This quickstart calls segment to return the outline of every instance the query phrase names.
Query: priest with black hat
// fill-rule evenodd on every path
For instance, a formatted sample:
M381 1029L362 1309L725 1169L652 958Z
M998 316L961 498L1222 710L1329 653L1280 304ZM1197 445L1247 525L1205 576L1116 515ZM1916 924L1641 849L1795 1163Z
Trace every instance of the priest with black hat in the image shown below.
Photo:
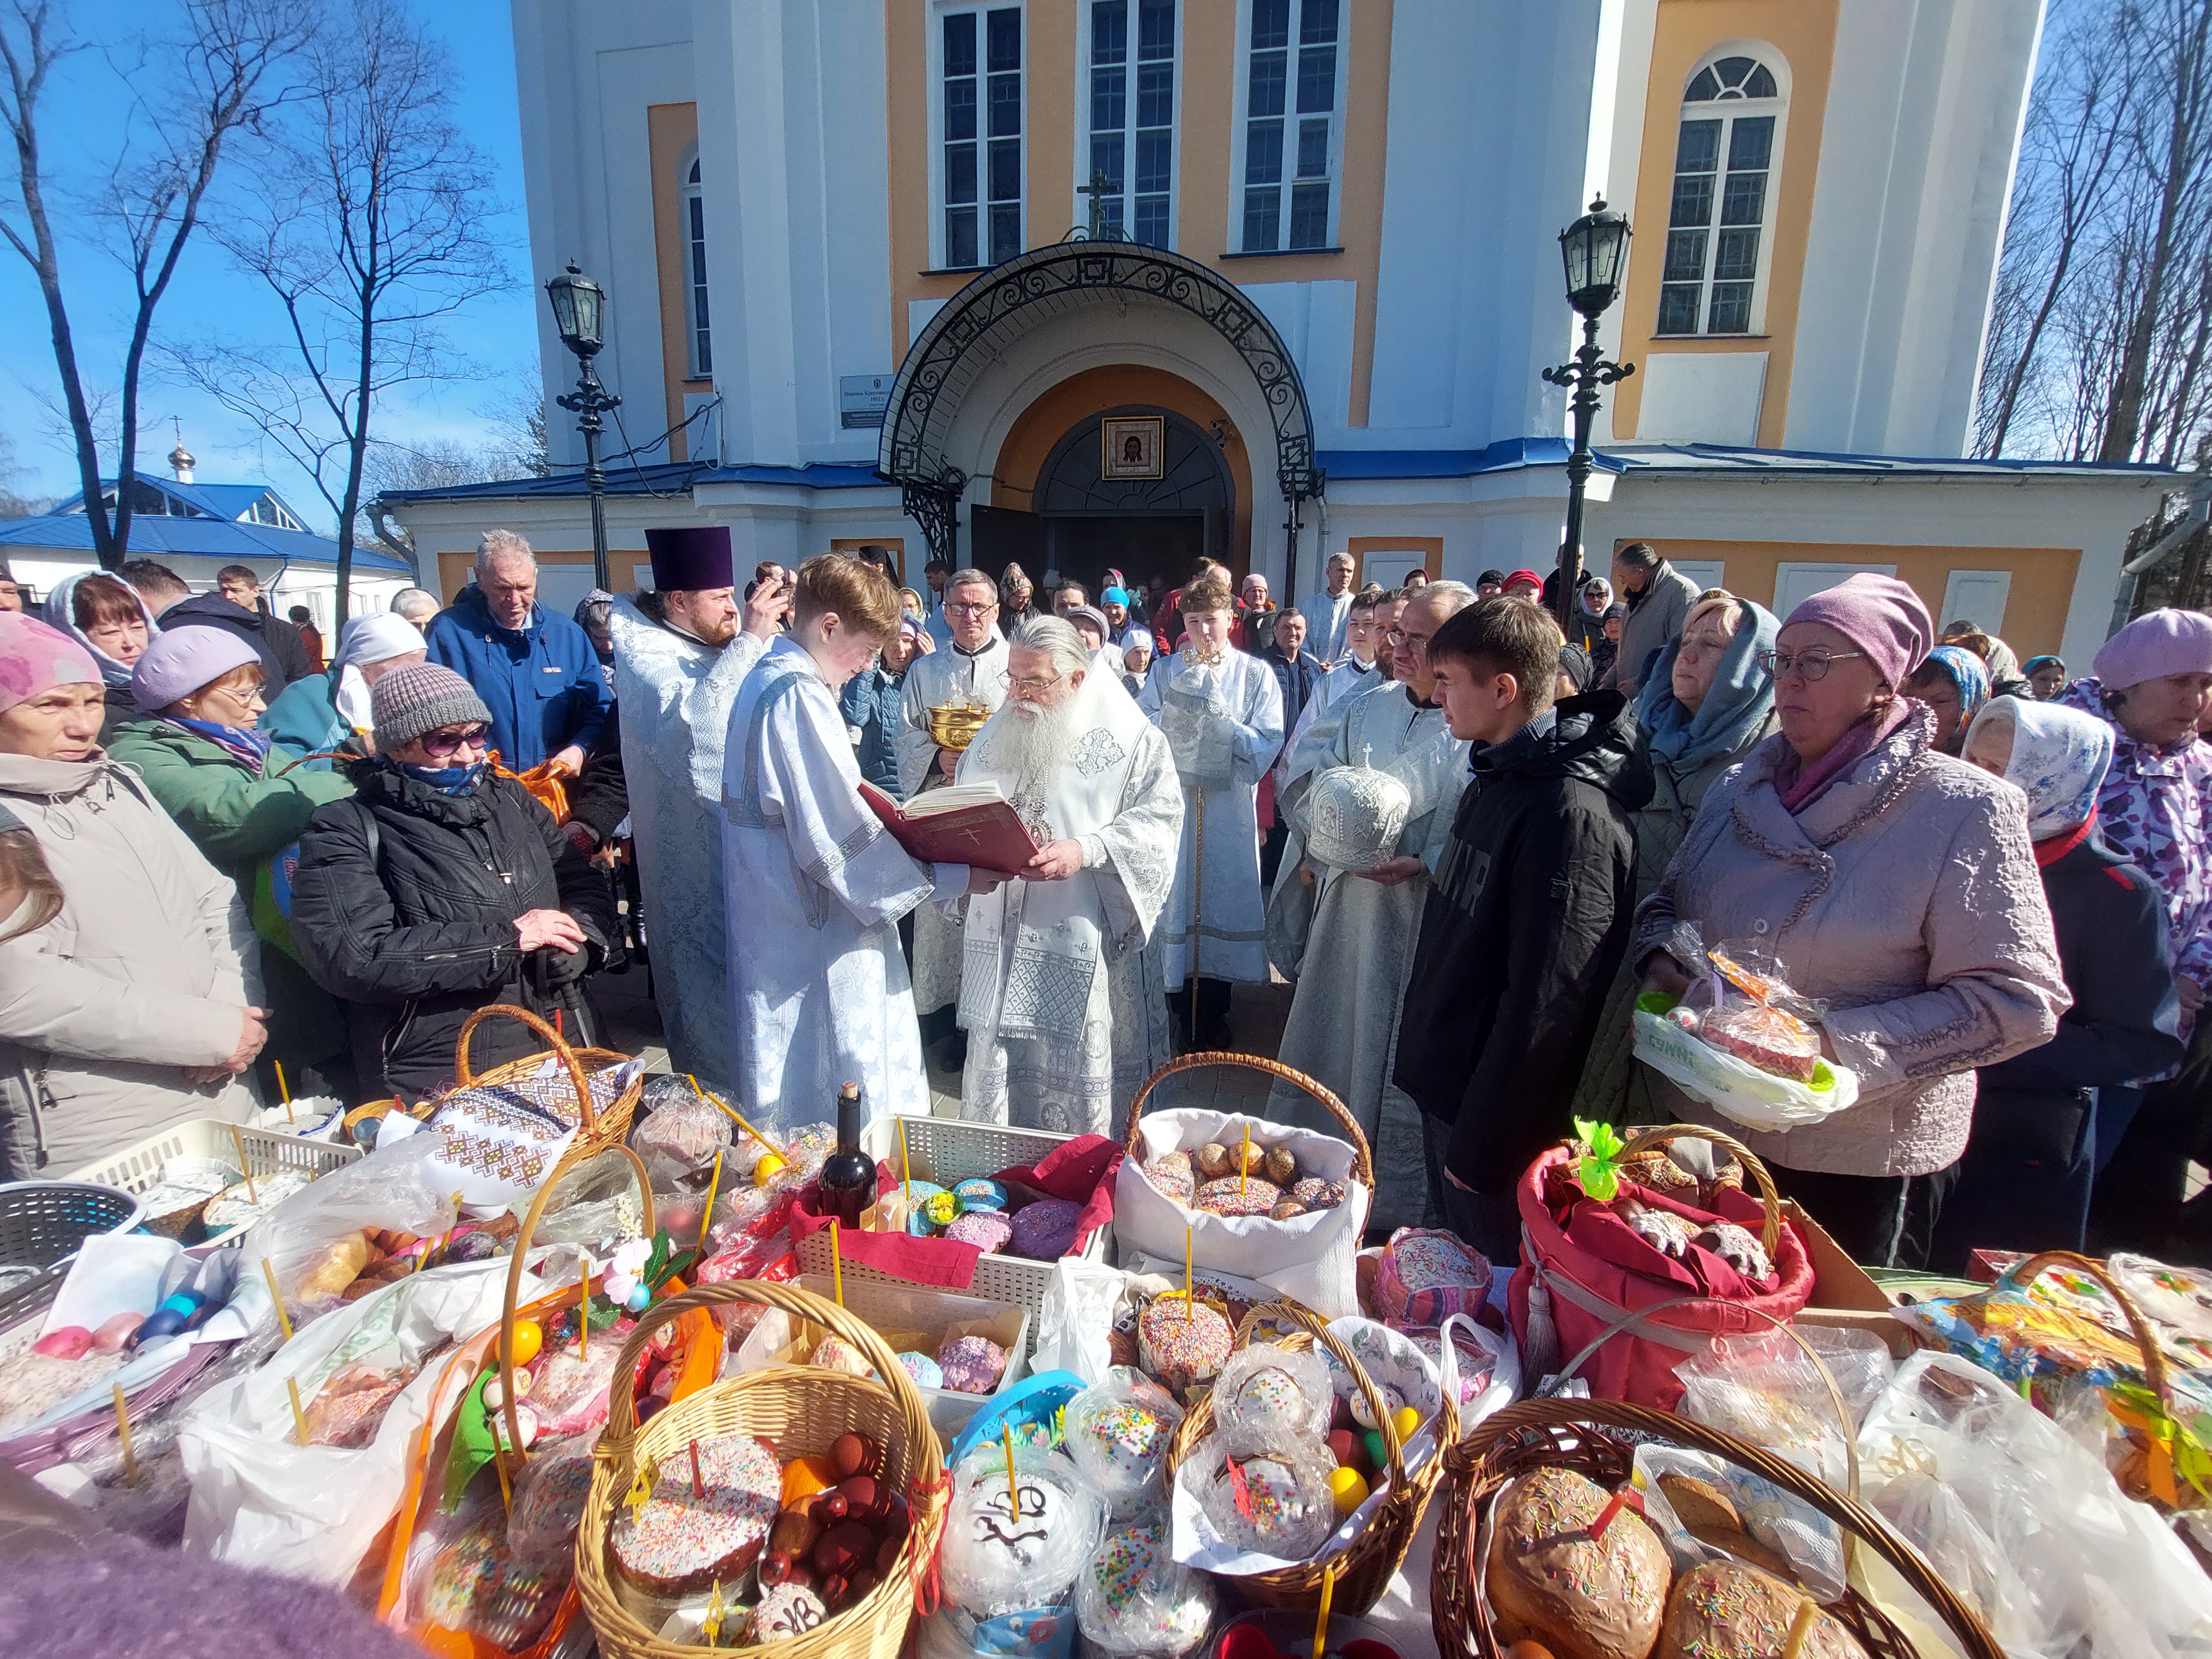
M724 1086L731 1049L727 1025L720 818L723 749L730 711L746 675L775 635L790 597L782 580L763 580L740 606L734 588L734 556L729 528L714 525L647 530L653 586L613 601L608 624L614 645L615 687L653 978L672 1069Z

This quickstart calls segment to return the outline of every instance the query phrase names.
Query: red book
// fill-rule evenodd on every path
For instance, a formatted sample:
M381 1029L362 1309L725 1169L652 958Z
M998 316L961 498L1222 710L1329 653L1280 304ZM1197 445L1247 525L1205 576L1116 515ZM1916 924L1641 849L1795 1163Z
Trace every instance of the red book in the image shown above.
M864 799L908 854L923 862L964 864L1006 874L1018 874L1040 849L996 784L952 785L927 792L903 807L864 781L859 785Z

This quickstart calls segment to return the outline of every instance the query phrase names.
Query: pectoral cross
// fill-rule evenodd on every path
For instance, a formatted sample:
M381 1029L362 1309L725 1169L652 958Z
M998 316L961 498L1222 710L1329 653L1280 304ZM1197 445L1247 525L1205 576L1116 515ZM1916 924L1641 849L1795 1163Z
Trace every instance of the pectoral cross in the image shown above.
M1077 187L1076 193L1088 196L1088 235L1091 240L1098 240L1102 234L1103 218L1103 211L1104 199L1109 197L1118 197L1119 192L1114 189L1103 169L1094 168L1088 184Z

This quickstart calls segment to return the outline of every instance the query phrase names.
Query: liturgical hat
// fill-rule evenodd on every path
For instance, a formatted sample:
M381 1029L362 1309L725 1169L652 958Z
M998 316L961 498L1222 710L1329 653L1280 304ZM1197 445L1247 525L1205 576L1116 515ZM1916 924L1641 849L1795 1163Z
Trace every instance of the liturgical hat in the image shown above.
M734 563L730 531L726 525L647 529L654 588L659 592L726 590L734 586Z

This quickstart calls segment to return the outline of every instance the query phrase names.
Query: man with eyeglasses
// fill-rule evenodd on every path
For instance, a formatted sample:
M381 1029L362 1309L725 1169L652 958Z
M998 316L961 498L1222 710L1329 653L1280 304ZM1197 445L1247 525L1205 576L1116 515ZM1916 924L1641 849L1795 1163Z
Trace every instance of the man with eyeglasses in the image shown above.
M980 568L963 568L946 578L944 610L949 647L916 658L907 670L894 750L903 799L951 781L963 750L939 742L957 726L970 734L1005 699L1009 646L999 628L999 588ZM965 1063L965 1038L957 1025L955 1007L961 973L961 927L932 905L914 912L912 968L915 1005L927 1058L940 1070L957 1073Z
M789 586L773 573L757 581L740 608L734 589L734 551L727 526L647 529L653 586L612 600L607 621L615 653L616 716L653 982L672 1068L725 1087L729 1054L720 834L722 764L730 712L746 676L777 634L790 598Z
M1009 695L962 757L960 784L996 783L1030 830L1041 848L1024 874L967 902L959 1018L969 1040L962 1116L1065 1133L1110 1134L1141 1084L1172 1052L1159 957L1144 948L1167 905L1184 805L1170 745L1093 658L1071 623L1041 617L1021 626L1011 641Z
M1158 665L1139 699L1171 748L1188 809L1171 896L1154 941L1182 1048L1209 1048L1227 1046L1231 982L1267 983L1264 903L1260 879L1256 788L1279 751L1285 727L1280 687L1267 666L1229 643L1234 603L1225 581L1208 578L1186 586L1180 600L1187 635L1179 648Z

